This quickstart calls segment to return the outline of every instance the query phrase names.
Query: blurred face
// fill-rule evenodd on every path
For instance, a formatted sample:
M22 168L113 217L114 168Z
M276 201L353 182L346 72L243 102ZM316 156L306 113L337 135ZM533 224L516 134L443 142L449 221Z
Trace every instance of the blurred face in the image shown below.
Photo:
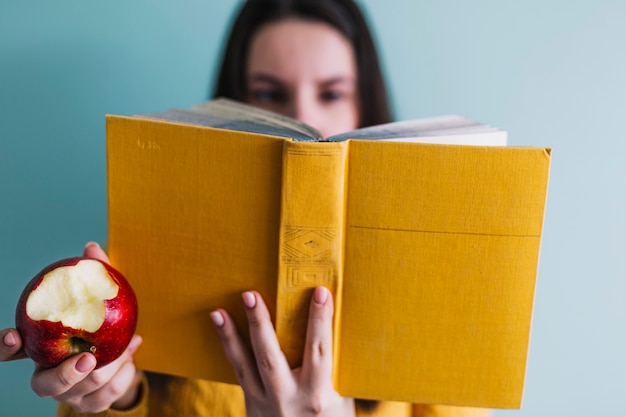
M246 73L247 103L300 120L318 129L325 137L357 128L359 124L359 118L356 63L353 50L348 40L339 32L326 23L293 19L289 19L262 26L254 36L251 42Z

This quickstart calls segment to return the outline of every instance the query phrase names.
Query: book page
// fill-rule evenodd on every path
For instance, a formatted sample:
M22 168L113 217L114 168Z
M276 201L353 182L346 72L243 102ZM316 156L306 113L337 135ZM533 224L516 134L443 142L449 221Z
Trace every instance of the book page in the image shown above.
M155 119L185 124L269 135L287 138L300 142L338 142L350 139L380 140L429 143L498 146L506 146L507 136L505 131L460 116L452 115L395 122L363 128L325 138L314 128L295 119L229 99L220 98L196 105L189 109L173 109L161 112L139 115L134 117Z
M322 135L315 129L297 120L235 101L221 98L193 106L191 109L174 109L162 112L141 115L136 117L157 119L199 126L204 126L236 131L255 133L291 138L296 141L309 142L322 140Z
M494 127L454 115L443 116L395 122L363 128L330 137L327 141L344 141L350 139L379 140L447 144L476 145L505 146L507 141L507 136L506 132Z

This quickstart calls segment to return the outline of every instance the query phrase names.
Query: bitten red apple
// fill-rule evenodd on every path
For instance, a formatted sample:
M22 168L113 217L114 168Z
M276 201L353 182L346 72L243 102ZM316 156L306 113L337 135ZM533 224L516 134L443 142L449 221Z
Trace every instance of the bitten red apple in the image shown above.
M138 312L136 296L131 286L121 273L106 263L95 259L76 257L58 261L46 267L29 282L22 293L16 309L16 327L22 337L25 353L43 368L54 367L71 356L85 351L94 353L99 368L118 358L125 350L135 332Z

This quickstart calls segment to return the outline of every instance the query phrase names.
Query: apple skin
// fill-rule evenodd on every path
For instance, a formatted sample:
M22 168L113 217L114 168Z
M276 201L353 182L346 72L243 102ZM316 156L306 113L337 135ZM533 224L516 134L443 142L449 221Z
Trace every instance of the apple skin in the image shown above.
M32 278L23 291L19 299L16 310L16 327L22 338L24 351L29 357L43 369L51 368L56 366L66 359L76 354L87 351L93 353L97 362L96 369L105 366L122 355L133 336L136 328L138 313L138 306L136 296L130 284L120 272L101 260L83 257L72 257L55 262L49 265ZM116 298L103 301L105 305L105 315L103 324L96 331L91 332L78 328L66 327L60 321L54 322L46 320L33 320L26 314L26 304L29 296L39 286L46 275L58 268L75 266L82 260L96 261L102 264L110 277L119 287Z

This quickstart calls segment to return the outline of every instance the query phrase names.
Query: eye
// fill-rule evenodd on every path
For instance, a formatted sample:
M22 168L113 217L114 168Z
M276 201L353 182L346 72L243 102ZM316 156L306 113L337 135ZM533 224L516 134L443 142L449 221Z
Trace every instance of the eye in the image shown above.
M344 96L343 92L336 90L330 90L326 91L323 91L320 95L320 100L324 102L329 103L341 100Z
M275 89L255 89L249 92L249 97L250 101L258 103L284 103L287 99L287 95L283 91Z

